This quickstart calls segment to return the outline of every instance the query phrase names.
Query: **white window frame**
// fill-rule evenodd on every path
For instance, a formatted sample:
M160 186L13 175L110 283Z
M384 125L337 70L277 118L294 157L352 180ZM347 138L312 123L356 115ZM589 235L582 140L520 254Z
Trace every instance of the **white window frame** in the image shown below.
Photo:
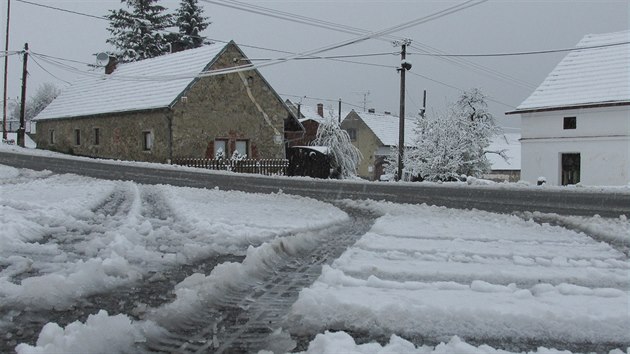
M154 143L154 140L152 131L143 131L142 134L142 147L143 151L148 152L152 151Z

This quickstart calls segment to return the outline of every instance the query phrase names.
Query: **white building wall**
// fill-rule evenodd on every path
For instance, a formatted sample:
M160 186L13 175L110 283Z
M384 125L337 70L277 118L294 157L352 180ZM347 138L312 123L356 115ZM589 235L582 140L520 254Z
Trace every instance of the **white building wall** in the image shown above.
M606 186L615 185L627 185L630 181L630 107L619 107L582 109L522 114L522 166L521 179L534 184L540 176L546 178L549 185L561 185L561 153L580 153L581 161L580 184ZM576 117L577 125L576 129L563 129L563 117Z

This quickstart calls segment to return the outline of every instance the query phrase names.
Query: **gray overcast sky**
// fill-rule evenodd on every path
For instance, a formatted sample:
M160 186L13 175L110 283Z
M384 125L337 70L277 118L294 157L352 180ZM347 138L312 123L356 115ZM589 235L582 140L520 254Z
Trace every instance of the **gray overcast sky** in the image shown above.
M422 47L426 45L447 53L489 53L571 48L586 34L629 30L630 4L628 0L606 1L587 1L567 0L545 1L490 0L477 6L392 34L398 37L411 38L414 46ZM504 126L519 127L518 117L504 117L503 113L515 107L533 91L566 53L490 58L463 58L454 63L443 58L415 55L419 50L410 47L408 59L414 64L407 78L407 116L416 115L422 103L422 91L427 90L429 112L443 110L447 103L456 100L460 92L456 89L480 88L496 102L489 102L491 111ZM395 69L325 60L302 60L284 63L260 69L264 76L280 94L342 100L358 107L363 107L364 93L369 92L367 105L379 111L399 112L399 76ZM107 21L35 6L15 0L11 0L11 13L9 50L21 50L26 41L34 52L86 63L95 63L94 53L113 49L104 42L109 37ZM355 37L349 34L305 25L207 3L199 0L213 24L203 34L218 40L234 40L241 45L250 45L292 52L307 51ZM431 14L465 1L385 1L363 0L341 1L299 1L295 0L249 1L244 2L358 28L376 31ZM78 78L79 74L38 61L50 74L30 60L28 86L30 95L44 82L52 82L61 87ZM123 7L119 0L27 0L32 2L98 16L106 15L108 10ZM323 54L330 55L385 53L400 50L387 41L371 40ZM21 56L10 56L8 98L15 99L20 96ZM400 55L379 56L349 59L353 61L390 66L400 65ZM242 46L249 58L278 58L280 54ZM3 49L6 24L6 0L0 6ZM161 4L173 12L178 6L179 0L161 0ZM83 64L65 62L83 71L89 70ZM320 101L306 98L303 103L313 105ZM482 69L471 69L470 65L481 65Z

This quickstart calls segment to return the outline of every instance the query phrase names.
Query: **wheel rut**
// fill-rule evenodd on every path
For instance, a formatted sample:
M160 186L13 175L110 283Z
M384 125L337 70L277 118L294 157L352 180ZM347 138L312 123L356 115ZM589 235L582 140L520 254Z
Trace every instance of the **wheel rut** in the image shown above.
M317 243L313 248L294 253L279 246L274 261L266 264L267 268L254 281L248 280L238 286L222 289L221 294L205 300L195 307L194 315L188 316L185 321L157 323L168 331L157 338L149 338L147 342L137 348L139 352L186 353L247 353L261 350L284 351L292 350L301 339L292 337L282 330L284 319L302 289L312 284L321 275L321 267L337 258L360 237L369 230L374 221L374 216L362 210L344 208L351 217L349 222L319 232Z

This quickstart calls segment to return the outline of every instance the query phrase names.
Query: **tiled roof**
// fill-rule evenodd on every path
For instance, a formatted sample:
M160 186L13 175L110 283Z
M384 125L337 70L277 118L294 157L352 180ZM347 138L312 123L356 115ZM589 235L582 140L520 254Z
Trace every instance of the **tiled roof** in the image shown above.
M535 91L513 112L541 109L626 102L630 102L630 43L630 31L617 32L605 34L587 35L577 44L576 48L587 47L586 49L571 51L555 68ZM604 46L599 48L588 48L588 47Z
M60 95L34 119L38 120L77 117L91 115L144 110L169 107L188 86L193 81L195 76L209 66L224 49L227 44L215 44L193 49L130 63L119 64L114 72L108 75L96 73L81 79L62 91Z
M398 145L399 137L399 117L389 114L372 113L360 112L356 112L364 122L385 146L391 146ZM417 121L413 118L405 117L405 145L410 145L414 135L413 130Z

